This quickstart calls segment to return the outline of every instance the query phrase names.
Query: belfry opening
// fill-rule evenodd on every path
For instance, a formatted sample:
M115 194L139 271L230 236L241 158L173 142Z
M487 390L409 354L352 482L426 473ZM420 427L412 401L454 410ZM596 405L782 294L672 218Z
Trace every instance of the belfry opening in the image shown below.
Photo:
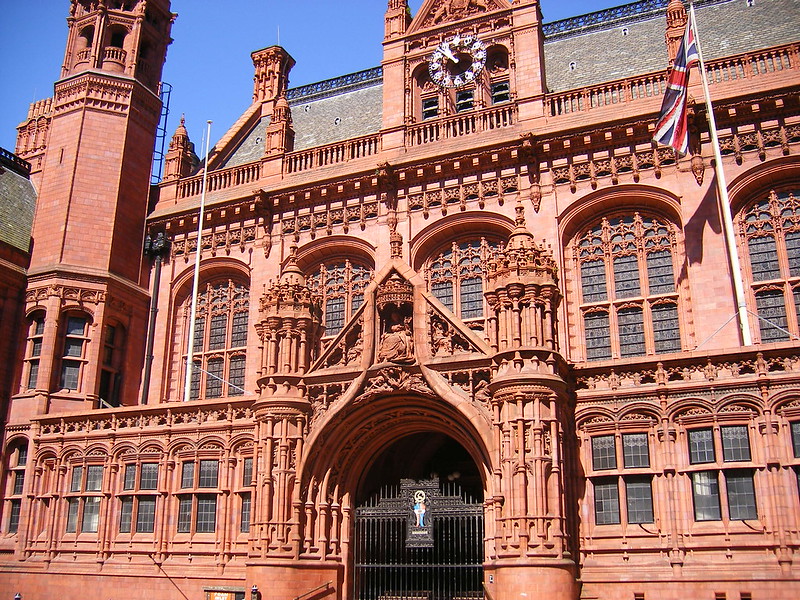
M391 598L427 598L445 600L483 597L483 484L479 469L465 448L444 433L422 432L401 437L378 455L366 471L358 489L353 554L354 597L360 600L387 600Z

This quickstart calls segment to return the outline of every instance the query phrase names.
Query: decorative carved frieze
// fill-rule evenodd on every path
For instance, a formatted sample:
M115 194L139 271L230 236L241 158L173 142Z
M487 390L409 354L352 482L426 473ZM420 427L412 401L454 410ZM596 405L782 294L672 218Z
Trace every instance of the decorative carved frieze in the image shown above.
M56 297L60 298L64 301L69 301L81 304L86 303L97 305L106 301L106 292L99 290L56 284L43 287L30 289L26 293L26 302L30 304L34 304L45 301L48 297Z

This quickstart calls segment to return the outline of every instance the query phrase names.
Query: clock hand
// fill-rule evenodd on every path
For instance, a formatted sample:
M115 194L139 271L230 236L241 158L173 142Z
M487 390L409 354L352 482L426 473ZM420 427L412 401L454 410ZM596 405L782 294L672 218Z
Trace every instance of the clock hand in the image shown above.
M458 63L459 61L452 51L448 42L446 42L441 45L441 51L448 59L454 63Z

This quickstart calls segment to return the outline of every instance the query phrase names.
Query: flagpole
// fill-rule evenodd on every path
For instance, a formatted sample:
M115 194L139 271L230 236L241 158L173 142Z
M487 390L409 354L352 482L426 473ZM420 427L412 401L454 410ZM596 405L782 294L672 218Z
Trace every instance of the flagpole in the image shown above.
M192 298L189 323L190 321L186 366L186 371L184 395L184 402L190 401L193 364L194 344L196 321L197 300L199 287L199 277L201 257L203 225L207 184L209 146L210 134L212 121L208 119L205 140L205 154L201 196L199 213L196 251L193 281Z
M723 221L725 238L728 252L737 306L738 318L743 346L750 346L752 342L747 308L745 299L743 278L737 248L728 192L721 155L716 123L707 78L695 16L694 4L690 2L690 21L687 26L693 27L699 60L699 66L705 99L711 139L715 160L715 173Z

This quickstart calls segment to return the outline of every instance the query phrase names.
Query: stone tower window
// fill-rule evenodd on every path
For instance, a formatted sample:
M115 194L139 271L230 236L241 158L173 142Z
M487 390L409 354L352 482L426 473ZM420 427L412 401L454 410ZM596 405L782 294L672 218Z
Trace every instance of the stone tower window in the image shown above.
M339 333L347 321L349 321L364 301L364 290L373 278L373 270L364 265L345 260L321 264L308 277L309 286L322 297L322 304L324 312L325 336L333 336Z
M16 534L19 528L21 508L28 456L28 449L27 442L19 442L10 446L5 453L8 461L6 471L6 483L4 496L5 500L5 508L4 513L7 517L5 525L5 533Z
M782 191L771 190L767 196L757 200L746 208L741 216L740 231L747 248L752 282L751 287L758 315L761 341L765 343L789 340L791 336L797 336L800 329L800 202L797 197L797 189Z
M586 357L589 361L678 351L681 347L679 316L679 300L676 288L674 247L676 236L674 225L657 218L637 215L606 218L583 232L577 239L574 250L579 264L581 310L585 337Z
M89 339L88 335L89 321L88 316L80 314L68 314L62 320L62 353L59 389L74 390L80 390L84 368L87 361L86 351Z
M36 389L39 382L38 377L43 341L45 320L44 313L37 313L30 317L29 321L26 347L25 372L23 376L23 388L32 389Z
M245 382L245 369L249 311L249 287L231 280L207 283L198 296L193 353L194 363L190 398L214 398L242 395ZM187 313L191 305L191 298L187 298L184 307Z
M452 242L448 248L430 258L425 267L425 272L429 291L450 310L464 320L484 318L483 277L491 251L500 245L496 242L490 242L485 237L458 242Z

